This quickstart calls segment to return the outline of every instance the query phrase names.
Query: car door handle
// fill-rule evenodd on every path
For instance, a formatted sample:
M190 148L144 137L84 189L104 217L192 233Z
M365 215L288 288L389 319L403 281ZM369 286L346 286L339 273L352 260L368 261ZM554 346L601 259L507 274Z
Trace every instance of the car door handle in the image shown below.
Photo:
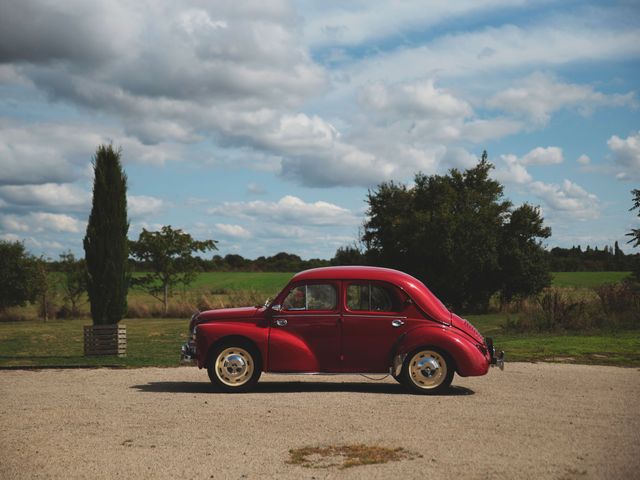
M288 322L287 321L286 319L278 318L280 319L276 319L275 323L277 324L275 325L282 327L286 326Z
M403 326L405 322L399 319L394 319L391 323L392 326L397 328Z

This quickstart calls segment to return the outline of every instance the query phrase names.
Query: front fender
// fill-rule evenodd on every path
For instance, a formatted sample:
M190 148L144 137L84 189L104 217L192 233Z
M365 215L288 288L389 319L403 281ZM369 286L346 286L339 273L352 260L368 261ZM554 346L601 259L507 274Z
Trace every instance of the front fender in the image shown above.
M205 368L207 359L211 349L215 344L227 337L241 338L254 344L259 351L262 359L262 365L266 367L268 360L267 356L268 346L268 336L269 330L266 326L262 326L251 323L229 322L216 322L214 323L204 323L198 325L196 339L197 353L197 363L199 368Z
M442 325L430 325L419 327L406 333L396 347L394 354L394 367L400 365L400 360L415 349L424 346L431 346L439 348L449 354L455 363L457 373L462 377L471 376L478 376L486 374L489 368L490 362L486 354L479 348L483 347L467 337L459 334L450 327Z

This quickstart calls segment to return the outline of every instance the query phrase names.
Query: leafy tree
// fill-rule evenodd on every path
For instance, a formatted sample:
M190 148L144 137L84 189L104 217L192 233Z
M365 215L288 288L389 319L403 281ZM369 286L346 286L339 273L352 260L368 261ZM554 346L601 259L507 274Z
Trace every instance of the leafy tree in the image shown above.
M87 286L86 265L83 259L77 260L72 252L68 251L60 255L59 267L63 275L63 283L62 281L64 301L70 303L70 316L76 319L79 315L79 311L78 306L81 300L82 296L87 290Z
M121 151L115 151L111 145L100 145L97 150L93 161L94 171L93 201L84 241L84 246L87 271L87 289L91 306L91 313L94 324L116 324L123 318L127 307L126 301L129 281L128 260L128 244L127 233L130 225L127 216L127 179L121 164Z
M332 265L340 266L341 265L362 265L366 264L365 256L361 250L355 245L347 245L349 246L340 247L337 249L335 254L331 262Z
M4 312L8 307L19 306L24 306L27 302L35 300L34 275L34 258L26 252L24 246L21 242L11 242L0 240L0 313Z
M413 188L391 182L382 184L368 194L368 219L365 223L362 240L367 247L366 255L369 263L401 269L422 279L453 308L471 311L486 311L491 295L500 291L505 299L518 295L536 292L549 283L548 269L541 260L545 254L538 239L549 237L550 230L542 226L542 220L537 209L527 205L514 209L511 202L503 198L503 186L488 176L492 167L485 152L476 166L463 172L453 168L447 175L432 175L416 174Z
M165 316L168 311L168 298L175 286L181 284L185 286L191 283L196 277L197 263L192 254L196 252L204 252L217 249L214 240L196 241L188 234L179 229L174 229L170 226L163 226L160 231L152 232L143 229L137 241L130 242L131 255L137 260L143 263L152 272L133 279L133 284L140 286L155 298L163 302Z
M626 243L630 243L635 248L640 246L640 228L636 229L633 229L626 235L632 238ZM640 217L640 189L635 189L631 191L633 198L633 205L629 211L638 210L638 217ZM636 259L635 267L633 270L633 275L636 280L640 282L640 260Z
M38 313L44 322L55 316L56 305L55 304L57 295L56 280L50 273L50 263L44 256L33 260L33 284L35 300L37 301Z
M518 296L527 296L537 293L550 284L551 278L547 253L543 249L538 238L548 238L551 234L550 227L543 227L543 220L540 215L539 209L526 203L510 213L508 220L503 226L501 244L499 249L500 279L500 297L502 302L506 302Z

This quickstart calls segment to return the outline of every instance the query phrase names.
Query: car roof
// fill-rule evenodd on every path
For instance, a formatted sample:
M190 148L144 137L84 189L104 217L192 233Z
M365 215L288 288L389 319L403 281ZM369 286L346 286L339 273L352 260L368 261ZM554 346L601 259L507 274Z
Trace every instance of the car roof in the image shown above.
M443 323L451 323L451 313L442 303L421 281L406 273L394 269L369 266L335 266L310 269L298 273L292 278L291 282L314 280L356 280L385 281L393 284L404 290L421 309L430 316Z

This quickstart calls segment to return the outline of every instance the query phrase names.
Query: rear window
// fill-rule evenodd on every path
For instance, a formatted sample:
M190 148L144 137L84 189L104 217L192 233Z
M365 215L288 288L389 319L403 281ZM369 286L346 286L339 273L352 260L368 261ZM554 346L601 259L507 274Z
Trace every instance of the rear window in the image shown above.
M394 311L395 307L392 294L388 289L380 285L368 283L352 284L347 287L347 309L354 311Z

